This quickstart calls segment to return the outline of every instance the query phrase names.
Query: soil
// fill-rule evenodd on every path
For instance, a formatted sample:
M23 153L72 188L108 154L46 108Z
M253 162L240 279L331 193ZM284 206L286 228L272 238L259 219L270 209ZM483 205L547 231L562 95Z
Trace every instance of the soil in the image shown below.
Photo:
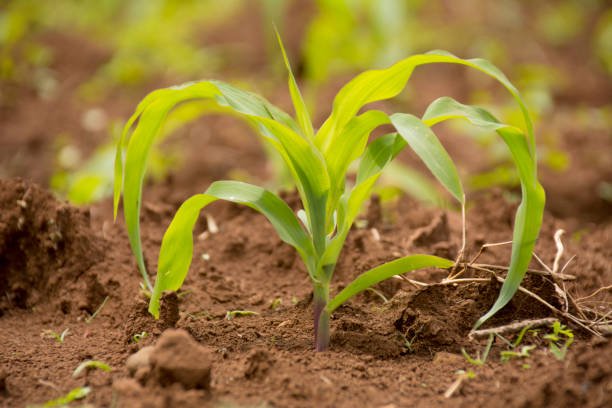
M291 249L276 238L266 220L251 210L227 204L217 205L210 210L221 230L196 243L194 265L180 294L164 298L162 317L157 322L147 314L145 299L139 292L139 276L131 256L123 227L110 221L110 203L98 204L88 211L70 207L36 185L18 179L1 181L2 290L4 294L0 331L4 385L3 404L13 406L45 401L78 386L91 385L94 390L86 401L97 406L203 406L212 406L224 402L241 405L300 406L354 406L357 401L367 401L370 406L444 406L448 405L533 406L604 406L609 403L612 371L607 358L612 348L608 339L595 339L570 324L578 339L563 362L556 360L542 343L528 359L501 363L498 356L505 344L497 342L487 365L473 368L461 355L461 347L473 354L485 346L467 337L472 324L493 302L500 287L496 281L453 286L436 284L420 290L395 279L377 287L388 300L387 304L374 294L361 295L340 308L332 318L332 350L324 353L313 353L311 294L304 269ZM368 228L352 230L335 276L334 292L367 268L404 253L434 253L447 256L457 250L460 225L457 215L423 207L404 199L396 207L369 219L379 220ZM204 387L187 387L165 375L146 373L131 377L125 359L141 348L152 345L171 328L183 329L193 348L205 347L205 359L210 362L210 383ZM611 232L610 224L567 244L566 256L580 254L565 271L578 277L568 290L580 297L611 279L610 248L603 244ZM470 211L470 254L475 254L483 238L494 240L511 234L511 216L515 207L498 194L480 196ZM145 203L143 225L148 265L155 266L154 249L177 203L166 201L163 187L155 190L156 199ZM491 326L552 315L549 310L521 293L491 321ZM549 279L530 274L523 285L559 308L561 304ZM555 253L550 233L565 224L548 215L537 250L547 262ZM112 373L91 372L85 377L71 378L73 368L86 359L102 360L113 367ZM446 400L443 395L460 370L472 369L477 377L466 382L455 396ZM482 263L508 258L508 249L501 247L484 252ZM412 278L432 282L438 281L444 271L417 272ZM251 310L259 314L226 320L227 310ZM70 329L62 343L45 334L49 329L58 333ZM144 332L147 336L136 343L134 336Z
M52 68L60 80L57 99L67 103L41 100L27 85L3 84L13 97L0 105L0 356L0 406L21 407L54 399L79 386L92 387L84 402L97 407L246 406L299 407L403 407L489 406L494 407L604 407L612 405L611 338L596 337L521 292L486 326L554 316L571 328L576 338L563 360L555 359L542 335L552 330L544 326L537 337L530 334L522 344L535 346L528 357L502 362L499 355L509 347L497 338L485 366L471 365L461 353L464 348L472 357L484 350L486 341L468 337L472 325L494 302L501 284L486 273L469 269L463 277L488 279L457 285L438 284L449 271L431 270L415 272L409 278L432 284L421 288L403 280L391 279L349 301L333 314L331 349L323 353L313 352L312 293L305 269L292 249L280 241L264 218L248 208L217 202L206 211L219 225L218 233L209 232L205 216L197 223L193 266L181 291L163 297L161 318L156 321L148 314L138 272L121 219L113 224L110 200L79 209L55 197L47 188L56 152L56 134L69 131L85 153L105 138L105 133L84 131L80 122L85 109L100 105L113 117L126 117L142 94L113 91L105 101L90 105L77 103L78 84L108 58L108 52L72 35L53 33L44 37L56 55ZM550 266L557 251L552 237L559 228L565 229L563 263L570 261L564 272L576 278L565 282L567 291L580 300L612 281L611 206L593 192L601 182L611 178L609 158L610 137L604 130L586 132L559 119L561 147L572 156L570 167L561 175L542 168L542 179L548 194L547 212L535 253ZM160 183L146 187L142 218L143 242L148 269L154 271L162 234L182 200L238 168L259 181L270 177L263 152L246 127L224 118L212 117L186 127L177 138L183 142L184 165ZM457 212L426 207L406 197L384 205L374 198L364 218L367 227L352 229L335 273L332 293L336 293L358 274L381 263L410 253L428 253L453 258L460 247L461 219ZM508 192L497 190L470 194L467 258L475 255L483 244L510 240L516 203ZM415 90L428 101L443 91L459 98L470 88L453 67L432 72L431 76L415 73ZM478 147L440 131L452 157L458 157L462 171L482 170L491 164L478 159ZM561 310L566 304L549 278L528 273L523 286ZM501 245L484 250L478 262L507 266L511 248ZM591 98L601 104L605 82L591 94L559 95L558 102L564 106ZM75 378L72 371L83 361L92 359L108 363L113 371L90 370ZM609 292L603 291L582 303L594 308L610 308ZM450 398L443 396L461 375L458 370L473 371L473 378L465 378ZM273 102L287 108L289 102L283 90L272 89ZM227 311L248 310L258 314L228 319ZM261 68L261 53L254 52L246 67ZM295 192L284 192L284 198L295 203ZM243 26L248 33L262 29ZM418 111L422 101L411 102ZM408 154L402 160L416 163ZM535 260L531 268L543 269Z

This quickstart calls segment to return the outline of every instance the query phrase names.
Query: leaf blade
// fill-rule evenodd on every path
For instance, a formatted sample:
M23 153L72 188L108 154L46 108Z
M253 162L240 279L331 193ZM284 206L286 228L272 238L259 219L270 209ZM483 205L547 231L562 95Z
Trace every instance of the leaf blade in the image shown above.
M475 324L476 328L480 326L508 303L516 292L526 272L532 257L532 252L536 242L542 222L545 199L545 193L537 178L537 161L530 148L528 139L520 129L500 122L489 112L482 108L463 104L449 97L444 97L436 100L428 107L423 117L423 121L430 125L457 118L466 120L475 125L496 131L509 149L521 183L522 199L516 213L514 225L512 251L508 275L495 302L486 314L481 317Z
M459 203L464 204L465 200L465 196L463 188L458 172L454 163L447 152L431 129L427 126L418 118L412 115L399 113L391 116L391 121L398 132L407 142L410 147L419 157L438 180L451 194Z
M158 275L148 309L154 316L159 317L159 302L162 292L168 290L174 291L179 289L187 275L193 256L193 228L199 216L201 210L210 204L218 200L224 200L248 206L263 214L271 223L282 240L295 248L307 265L312 256L314 249L308 235L302 228L296 216L283 200L274 194L260 187L238 181L219 181L212 184L205 193L192 196L183 203L175 215L163 238L158 260Z
M418 269L430 267L443 268L449 268L454 265L454 261L430 255L424 255L416 254L397 259L369 270L361 274L333 298L327 305L326 310L330 314L342 304L352 297L378 283L393 276L409 272Z
M203 81L155 91L145 97L125 127L123 136L117 146L114 187L115 191L114 204L118 205L120 193L123 190L123 205L129 240L140 271L149 289L151 285L145 265L140 234L140 204L142 197L142 187L148 158L153 141L158 137L168 114L179 103L197 100L209 100L250 123L255 125L260 134L278 151L286 162L293 175L312 225L313 234L319 233L320 238L316 242L318 248L323 248L325 235L319 231L325 231L326 199L329 189L329 178L324 160L312 147L312 141L303 138L297 134L299 127L291 117L259 96L239 89L219 81ZM137 120L137 124L130 137L130 129ZM126 144L125 158L123 161L123 151Z
M301 93L294 75L283 43L280 35L276 27L274 29L288 75L288 82L290 93L297 119L304 136L310 139L314 139L314 131L308 110Z

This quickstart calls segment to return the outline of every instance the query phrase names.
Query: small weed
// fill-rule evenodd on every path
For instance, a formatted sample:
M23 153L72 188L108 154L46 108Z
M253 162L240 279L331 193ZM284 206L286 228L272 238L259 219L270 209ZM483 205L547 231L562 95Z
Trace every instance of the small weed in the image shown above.
M282 298L276 298L272 300L270 305L270 309L275 310L279 308L282 304Z
M38 408L63 407L67 406L73 402L85 398L91 391L91 387L78 387L73 389L63 396L59 397L59 398L48 401L41 405L31 405L27 408Z
M525 358L530 356L530 352L537 347L534 345L526 345L521 347L519 351L511 351L513 350L503 351L500 353L501 361L505 362L509 361L514 358Z
M245 310L235 310L233 311L228 311L225 316L225 319L229 321L232 320L237 317L243 317L248 316L259 315L259 313L253 311Z
M484 350L481 357L480 351L477 353L477 357L473 358L466 352L464 348L461 349L462 354L471 365L481 366L485 364L493 344L495 336L491 334L488 340Z
M549 342L549 349L553 356L559 360L564 360L565 357L570 346L574 340L574 335L572 331L558 321L557 321L552 324L553 333L544 335L543 338Z
M148 333L145 331L143 331L143 332L135 334L132 337L132 342L136 344L138 343L147 337L148 337Z
M41 332L41 337L45 338L49 338L52 339L61 344L63 343L66 337L69 333L70 332L68 328L67 328L60 333L58 333L49 329L43 330L42 334Z
M101 361L95 360L86 360L77 366L73 373L73 377L75 378L79 376L87 370L98 369L103 371L108 372L112 371L112 368L107 364Z
M422 331L423 327L420 327L419 329L415 331L414 335L409 339L407 338L408 331L404 334L405 333L400 333L400 335L404 341L403 346L403 348L407 351L411 353L414 352L413 347L412 347L414 342L421 331Z

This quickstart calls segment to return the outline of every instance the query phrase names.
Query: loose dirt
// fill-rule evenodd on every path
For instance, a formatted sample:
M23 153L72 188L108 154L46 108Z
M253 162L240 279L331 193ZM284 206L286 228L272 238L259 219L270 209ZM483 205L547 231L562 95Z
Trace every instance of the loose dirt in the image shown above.
M292 249L280 241L262 216L242 207L217 202L207 210L219 226L218 233L209 232L205 216L197 223L193 266L180 293L163 297L161 318L157 322L147 312L147 303L122 221L113 224L110 200L78 209L49 194L47 185L54 168L57 136L63 134L87 155L108 133L85 131L80 120L87 109L101 106L112 120L126 118L145 91L170 83L165 79L131 92L112 90L108 98L98 103L79 103L79 84L107 60L109 52L69 34L51 33L43 38L56 54L51 68L59 81L55 101L42 100L25 85L1 84L5 97L0 105L0 377L0 406L21 407L54 399L81 385L93 389L83 402L97 407L248 406L299 407L473 407L606 407L612 405L611 339L597 338L562 317L576 337L564 361L556 360L543 337L551 328L539 328L538 336L529 334L523 343L536 345L527 357L500 362L500 353L509 347L497 338L485 366L470 365L461 353L463 347L472 357L484 350L486 339L472 340L467 336L475 320L489 308L499 292L499 283L484 271L468 270L463 277L487 279L458 285L439 284L449 271L430 270L415 272L409 278L433 285L420 287L399 279L389 280L347 302L333 315L331 349L323 354L313 352L312 294L304 267ZM548 193L547 211L536 253L550 266L556 251L552 235L560 228L566 229L563 263L570 261L564 272L576 278L563 283L584 309L610 310L610 291L585 298L612 281L610 203L597 194L597 187L610 178L609 136L604 130L586 130L562 115L576 103L604 103L609 80L583 66L589 91L573 85L555 98L560 113L551 124L541 124L537 134L553 130L572 161L563 173L542 168L542 181ZM182 200L238 169L257 181L271 176L261 147L246 127L226 118L211 117L179 131L183 166L157 185L147 187L143 203L142 225L146 262L153 272L163 232ZM367 227L352 229L336 271L332 292L339 291L358 274L385 261L413 253L427 253L453 258L460 247L461 227L459 213L426 207L405 197L391 204L374 200L364 217ZM508 192L490 191L469 195L467 256L474 256L483 244L510 240L516 203ZM400 110L418 112L441 92L464 100L472 88L464 71L447 66L428 73L415 72L413 93L419 97ZM490 169L497 164L484 160L477 144L440 129L441 138L464 174ZM492 326L553 315L548 308L521 293L487 325ZM549 278L529 273L523 285L559 309L566 305ZM485 250L478 262L508 265L510 246L502 245ZM113 371L90 370L76 379L71 374L82 361L91 359L105 361ZM262 70L263 42L248 53L244 67ZM297 56L301 25L289 25L288 51ZM284 82L265 95L290 110ZM575 67L563 50L549 50L545 59ZM474 372L473 378L465 377L450 398L443 396L461 375L458 370ZM320 91L321 106L329 106L334 85ZM227 311L248 310L258 314L227 320ZM262 29L240 24L243 39ZM289 191L282 196L295 206L296 194ZM416 160L406 153L401 159L418 167ZM253 22L248 12L237 21ZM230 38L220 31L211 38ZM531 268L544 268L534 261Z
M313 353L311 294L304 269L290 249L277 238L264 218L248 209L222 204L210 210L220 229L217 234L206 233L206 222L199 226L194 262L184 288L176 295L164 298L162 318L157 322L147 314L144 296L138 291L139 279L122 226L110 222L110 202L94 206L89 212L72 208L34 185L20 180L2 181L2 212L0 241L3 249L2 270L3 314L0 320L1 366L3 377L2 404L9 407L50 400L78 386L90 385L94 391L85 400L97 406L216 406L220 404L287 406L354 406L366 402L370 406L550 406L604 406L609 403L612 375L607 356L611 348L609 340L592 338L578 327L570 324L577 338L564 361L556 361L540 338L530 356L502 364L498 354L508 347L498 340L485 367L471 366L461 354L462 347L475 356L485 343L467 338L472 324L493 302L500 287L497 281L452 285L436 285L418 289L400 280L390 280L376 288L388 301L370 292L344 304L332 317L332 350L324 353ZM334 280L334 292L367 268L401 254L424 252L446 254L458 248L459 217L455 213L425 208L405 198L392 207L373 206L367 216L377 223L351 232ZM580 297L612 278L609 249L600 239L609 236L610 226L603 225L578 239L568 240L566 256L578 255L565 272L577 276L568 290ZM475 254L485 237L496 239L512 235L507 217L516 209L499 193L480 196L469 213L470 253ZM163 229L177 203L165 202L162 188L153 189L154 202L165 210L145 211L143 225L148 265L154 270L155 254ZM521 293L490 324L499 325L519 320L551 316L549 310ZM548 278L529 274L525 286L560 308L561 302ZM564 224L548 215L537 251L547 262L555 254L550 232ZM72 378L72 370L85 359L101 360L113 366L113 372L90 371L85 377ZM125 362L131 354L154 344L148 369L133 371ZM473 370L475 378L466 380L449 400L442 395L457 378L457 370ZM502 246L485 251L480 262L499 263L508 258L509 249ZM445 271L424 271L410 277L427 282L437 282ZM251 310L259 314L227 320L227 310ZM189 361L210 361L207 373L189 365ZM48 336L49 330L59 333L69 330L62 343ZM188 382L190 372L202 380Z

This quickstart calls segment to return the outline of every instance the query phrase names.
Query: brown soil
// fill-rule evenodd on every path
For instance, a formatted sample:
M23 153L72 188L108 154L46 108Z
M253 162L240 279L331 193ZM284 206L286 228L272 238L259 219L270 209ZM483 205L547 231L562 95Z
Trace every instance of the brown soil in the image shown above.
M494 407L604 407L612 405L611 341L599 339L560 317L577 336L563 362L554 358L542 338L530 338L523 343L537 345L528 358L500 362L500 353L508 347L498 339L485 366L472 366L461 354L462 347L473 356L486 344L467 337L473 322L490 307L500 288L496 280L451 286L438 284L419 289L402 280L386 280L375 289L388 300L368 291L339 308L332 318L332 350L321 354L313 352L311 291L307 275L296 254L278 239L264 218L248 209L218 202L209 209L221 230L208 235L205 219L199 221L193 266L181 292L163 298L161 320L150 317L123 223L114 224L109 200L86 208L74 208L46 191L56 152L55 137L64 132L87 154L107 133L84 131L80 121L85 109L101 105L113 119L126 117L142 94L114 90L99 104L83 104L77 97L79 84L109 57L106 51L74 36L56 33L44 36L56 55L52 68L60 82L55 101L40 100L26 85L1 84L6 97L0 107L0 368L0 406L16 407L45 402L84 384L93 388L85 402L97 407L246 406L311 407L489 406ZM612 281L610 205L594 192L601 182L610 179L609 136L605 131L588 132L560 120L550 126L559 131L560 147L571 155L570 169L560 175L543 168L543 182L548 193L547 213L536 253L550 266L556 250L552 237L558 228L566 229L564 262L576 255L564 272L577 276L566 288L576 298L587 296ZM154 271L162 233L182 199L238 168L259 180L268 177L261 148L245 126L213 116L181 130L184 166L160 184L147 187L143 205L143 241L149 270ZM367 214L368 228L352 230L334 276L334 294L361 272L398 256L424 252L454 258L460 245L461 219L455 212L427 208L406 198L388 207L373 201ZM516 204L500 191L471 194L468 215L468 255L475 255L482 244L510 240ZM447 67L414 75L417 101L409 101L417 111L442 92L462 99L471 89L463 70ZM549 310L522 293L487 324L492 327L520 320L553 316ZM442 130L441 138L464 172L486 169L477 146ZM593 99L600 104L609 83L598 74L590 77L589 92L554 96L562 106ZM523 285L557 307L565 305L549 279L529 274ZM506 245L485 250L480 262L507 265L511 250ZM75 379L72 374L77 365L87 359L102 360L114 369L109 373L94 369ZM234 34L237 41L262 30L249 17L251 10L237 20L244 34ZM475 377L464 381L450 399L443 396L457 378L457 370L474 370ZM448 271L416 271L410 278L432 283L441 281ZM283 107L290 106L284 87L263 92ZM261 69L263 52L252 51L244 67ZM602 292L587 305L594 308L610 306L609 292ZM252 310L259 314L226 320L229 310ZM289 52L298 45L299 32L289 34ZM328 106L333 85L323 91L321 106ZM464 277L491 277L471 269ZM51 337L69 329L62 343ZM295 201L294 193L285 193L286 200ZM287 29L301 31L303 23ZM407 154L401 159L416 164ZM549 58L558 61L563 52Z
M486 366L473 368L460 354L462 346L474 355L484 344L467 339L472 323L491 305L500 286L495 282L453 286L436 285L417 290L401 281L390 281L377 288L390 300L387 304L373 294L361 295L340 308L332 319L332 346L330 352L316 353L312 350L311 292L303 268L289 247L281 243L263 217L250 210L223 204L211 209L221 231L197 242L193 267L181 293L165 298L161 320L155 321L146 312L146 304L138 289L139 277L129 251L123 226L111 224L109 203L93 206L90 215L59 202L39 187L17 179L1 182L3 216L1 222L3 311L0 321L1 362L4 381L3 405L10 406L46 401L77 386L90 385L94 390L86 400L96 406L175 406L214 406L223 402L245 405L298 406L352 406L366 400L370 406L461 406L476 405L505 406L604 406L609 403L612 372L606 358L611 348L609 340L592 340L579 327L571 326L579 339L563 362L555 360L542 342L528 359L500 363L498 353L506 347L498 341ZM405 199L393 210L374 216L381 240L375 239L370 229L356 229L350 235L335 277L334 292L367 268L402 253L430 252L448 256L456 250L459 225L457 214L422 208ZM580 254L566 272L578 276L570 291L580 296L611 280L610 249L601 242L611 231L609 223L567 245L567 255ZM210 381L199 387L179 379L192 368L187 362L167 362L174 339L159 351L152 367L130 376L125 360L138 349L153 344L170 326L182 329L198 342L181 340L196 350L175 353L195 353L194 361L210 361ZM470 212L470 252L474 254L482 240L494 241L511 235L509 219L515 207L498 195L481 196ZM155 190L156 201L145 202L144 231L149 265L154 265L154 249L176 203L166 202L163 188ZM499 325L519 320L551 316L550 312L532 299L520 294L490 324ZM554 305L561 305L549 280L531 274L524 285ZM548 215L537 250L548 262L555 252L550 233L564 224ZM85 359L103 360L114 368L111 373L93 371L75 380L70 374ZM476 374L449 400L442 395L453 382L459 369L473 369ZM507 259L508 249L501 247L483 254L483 263ZM225 319L228 310L253 310L260 315ZM415 279L436 282L442 274L433 271L414 274ZM62 344L44 334L47 329L58 333L70 329ZM148 335L136 344L133 336L144 331ZM95 318L89 318L109 297ZM282 302L271 308L275 298Z

